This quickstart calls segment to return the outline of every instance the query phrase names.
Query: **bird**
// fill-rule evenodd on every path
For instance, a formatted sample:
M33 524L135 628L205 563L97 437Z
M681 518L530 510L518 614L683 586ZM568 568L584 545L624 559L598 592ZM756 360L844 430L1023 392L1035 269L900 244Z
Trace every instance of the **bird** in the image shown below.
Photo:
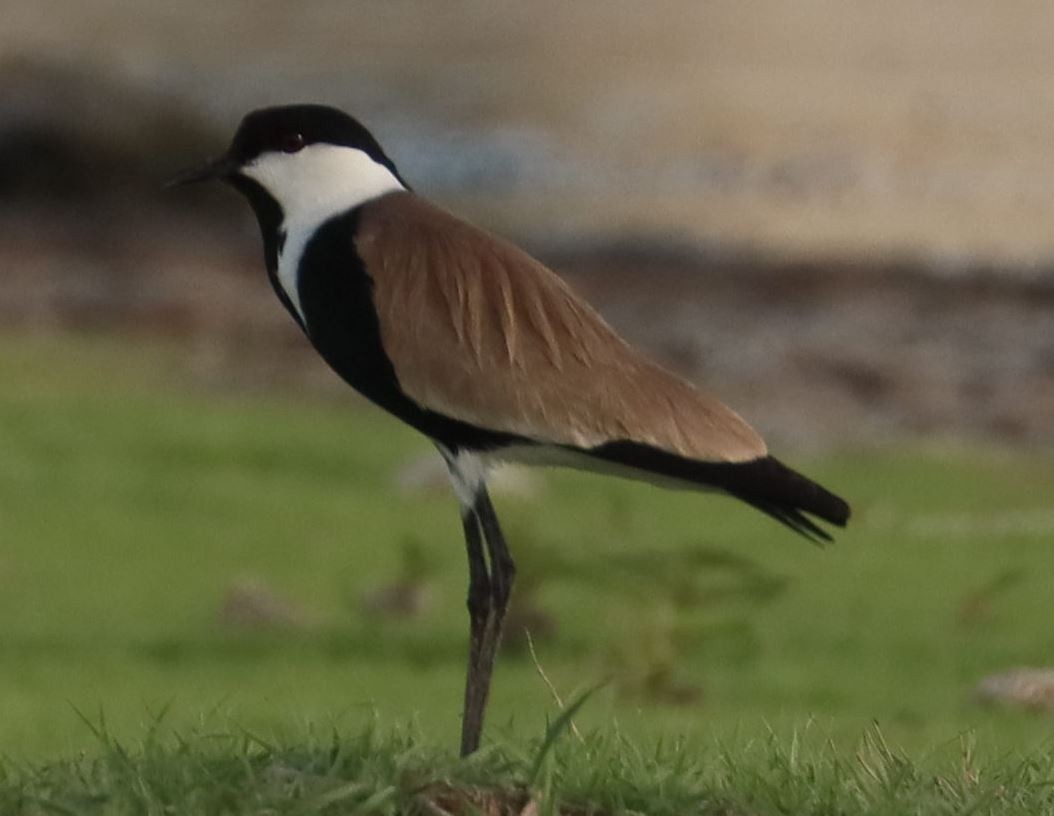
M823 543L832 537L818 522L845 527L851 512L846 501L771 456L761 436L732 409L633 348L555 272L509 241L458 218L414 191L369 130L358 120L336 108L318 104L290 104L257 109L244 116L225 152L172 180L174 185L219 180L246 197L262 232L265 271L278 299L330 368L362 396L429 438L445 461L459 506L468 566L469 647L459 750L464 757L479 749L494 665L516 569L487 489L487 470L497 462L563 466L732 496L809 539Z

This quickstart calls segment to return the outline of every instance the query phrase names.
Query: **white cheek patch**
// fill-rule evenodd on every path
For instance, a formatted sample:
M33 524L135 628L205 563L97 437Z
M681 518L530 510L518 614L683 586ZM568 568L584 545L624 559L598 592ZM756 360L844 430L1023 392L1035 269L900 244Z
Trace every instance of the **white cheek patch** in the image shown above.
M288 222L321 221L389 192L404 188L390 170L359 149L321 143L309 145L294 153L270 152L263 154L242 169L243 173L263 186L280 203Z
M278 280L300 317L304 321L297 285L299 265L306 244L320 225L331 218L387 193L405 189L392 172L359 149L326 144L312 144L295 153L267 152L241 169L242 173L260 184L281 206L284 216L282 227L286 239L279 255Z

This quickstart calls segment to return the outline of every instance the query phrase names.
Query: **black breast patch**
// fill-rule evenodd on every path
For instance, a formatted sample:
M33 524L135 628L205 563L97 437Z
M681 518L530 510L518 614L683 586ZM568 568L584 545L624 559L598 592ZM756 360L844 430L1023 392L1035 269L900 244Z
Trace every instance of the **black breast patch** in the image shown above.
M374 282L358 254L353 240L359 220L360 208L355 208L324 223L305 246L298 269L298 295L306 324L305 331L312 344L333 370L365 397L450 450L491 450L513 444L531 444L530 440L516 435L482 428L429 410L410 399L402 390L392 363L384 349L373 297Z

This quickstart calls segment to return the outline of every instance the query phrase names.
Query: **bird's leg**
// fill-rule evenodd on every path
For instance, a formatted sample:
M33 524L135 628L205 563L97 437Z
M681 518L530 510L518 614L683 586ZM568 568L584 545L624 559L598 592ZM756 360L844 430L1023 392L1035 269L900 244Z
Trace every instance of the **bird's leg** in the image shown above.
M490 585L493 614L495 621L495 635L493 648L496 650L499 645L505 617L512 590L516 572L515 564L509 552L493 506L485 486L481 486L478 492L476 502L476 512L481 525L490 563Z
M488 696L497 653L501 641L505 617L515 575L515 566L509 553L493 507L484 485L480 485L474 507L486 546L490 569L489 577L490 611L478 655L476 668L481 697L480 728ZM475 743L478 748L478 734Z
M515 573L515 567L507 548L491 502L484 486L479 486L473 506L464 511L463 520L469 560L470 578L468 601L470 616L470 646L462 728L461 755L465 756L478 749L490 688L492 674ZM482 543L486 543L489 573L483 555Z
M489 688L490 672L481 672L481 656L489 649L486 645L491 628L492 614L491 583L483 553L481 523L474 507L464 507L462 517L469 567L469 584L467 602L470 619L470 640L462 726L461 755L466 756L478 749Z

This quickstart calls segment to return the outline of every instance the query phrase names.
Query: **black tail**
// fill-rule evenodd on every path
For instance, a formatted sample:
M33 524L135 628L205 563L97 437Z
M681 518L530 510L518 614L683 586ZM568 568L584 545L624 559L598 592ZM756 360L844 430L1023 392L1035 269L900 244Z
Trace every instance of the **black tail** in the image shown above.
M722 491L741 500L774 518L801 535L818 542L831 541L831 536L805 514L809 514L843 528L851 515L849 505L842 499L770 456L739 463L706 462L689 459L643 444L621 441L606 444L588 451L590 455L602 460L652 474Z

